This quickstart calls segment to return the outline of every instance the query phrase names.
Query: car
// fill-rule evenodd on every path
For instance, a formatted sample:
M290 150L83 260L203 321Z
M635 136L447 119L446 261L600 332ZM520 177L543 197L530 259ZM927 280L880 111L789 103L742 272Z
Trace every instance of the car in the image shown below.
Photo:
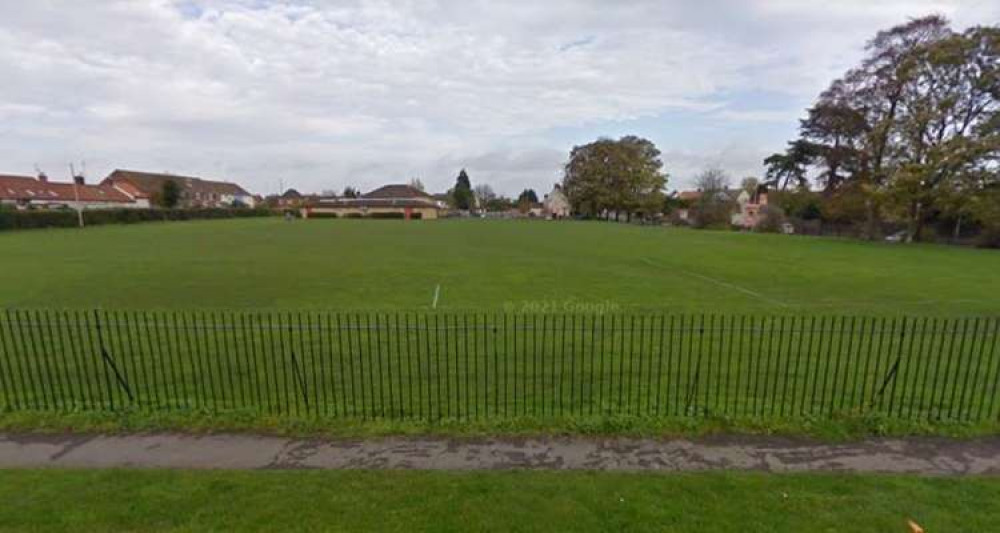
M885 242L896 243L900 243L905 241L907 235L906 231L900 231L889 235L885 237Z

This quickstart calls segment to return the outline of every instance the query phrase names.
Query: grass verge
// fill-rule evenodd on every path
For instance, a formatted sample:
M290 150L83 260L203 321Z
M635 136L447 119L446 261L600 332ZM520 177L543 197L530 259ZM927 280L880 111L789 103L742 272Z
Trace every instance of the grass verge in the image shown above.
M128 410L116 412L39 412L23 411L0 413L0 431L54 433L68 432L99 433L179 432L196 433L237 432L304 437L359 438L393 436L436 436L458 438L565 435L656 437L693 437L721 434L771 435L814 438L829 441L844 441L872 437L909 436L937 436L955 438L968 438L1000 434L1000 423L969 423L939 421L908 422L874 416L856 417L849 416L817 419L725 418L721 417L689 418L598 417L545 419L523 418L488 420L443 419L435 421L363 420L314 417L300 418L286 416L274 417L245 412L214 413L197 411L175 411L165 412Z
M906 520L913 520L930 531L995 531L1000 525L995 503L1000 500L1000 480L985 478L936 478L842 475L769 475L752 473L650 474L562 472L277 471L25 470L0 472L0 530L63 531L251 531L255 530L392 531L559 531L797 531L906 531Z

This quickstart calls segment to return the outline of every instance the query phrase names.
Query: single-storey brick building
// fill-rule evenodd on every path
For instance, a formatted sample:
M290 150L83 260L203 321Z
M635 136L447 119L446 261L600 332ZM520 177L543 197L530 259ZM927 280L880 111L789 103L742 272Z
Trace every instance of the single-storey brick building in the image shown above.
M310 202L300 210L304 219L312 216L335 215L339 217L397 217L407 219L437 219L441 210L440 204L429 195L410 185L394 184L381 187L357 198L336 197L332 198L319 198Z

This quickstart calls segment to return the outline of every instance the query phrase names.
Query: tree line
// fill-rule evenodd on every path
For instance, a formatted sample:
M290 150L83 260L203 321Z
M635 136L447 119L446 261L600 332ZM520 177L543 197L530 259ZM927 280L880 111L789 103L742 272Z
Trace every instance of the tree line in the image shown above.
M970 227L980 231L988 244L1000 245L1000 175L998 171L1000 140L1000 30L996 27L974 27L958 33L941 16L928 16L880 32L867 43L864 59L823 91L800 124L799 137L789 142L786 150L766 158L766 185L782 191L808 191L812 182L820 187L819 200L830 217L856 224L865 238L876 238L885 223L903 225L907 242L925 239L927 226L946 227L956 239Z

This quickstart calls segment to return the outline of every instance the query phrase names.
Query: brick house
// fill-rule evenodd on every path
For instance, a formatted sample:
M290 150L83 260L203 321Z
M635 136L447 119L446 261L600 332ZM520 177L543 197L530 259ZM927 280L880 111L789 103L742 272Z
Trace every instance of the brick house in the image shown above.
M0 175L0 203L20 209L36 208L55 209L103 209L126 208L150 208L148 200L135 198L124 191L110 184L91 185L84 183L83 177L78 177L72 182L51 182L45 174L40 174L37 178L28 176Z
M186 208L211 207L233 207L237 206L254 207L257 202L254 196L235 183L209 180L195 177L124 170L114 170L101 184L113 186L137 200L141 199L151 203L160 195L166 182L173 181L179 186L180 192L179 207Z

